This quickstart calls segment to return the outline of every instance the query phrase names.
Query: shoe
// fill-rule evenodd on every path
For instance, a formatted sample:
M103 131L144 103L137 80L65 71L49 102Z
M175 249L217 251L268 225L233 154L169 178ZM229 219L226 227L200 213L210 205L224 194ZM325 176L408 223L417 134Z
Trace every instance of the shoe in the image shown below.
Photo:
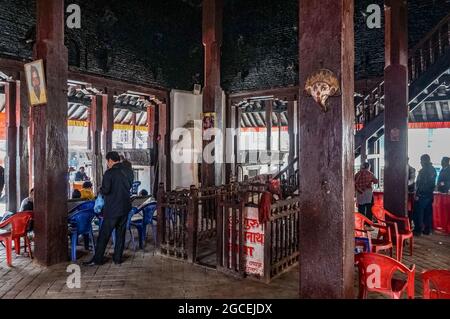
M425 231L424 230L423 235L427 235L428 236L432 234L430 231Z
M92 259L90 261L84 262L83 261L82 265L87 266L98 266L102 265L102 263L98 263Z
M423 234L422 233L418 232L413 232L414 237L419 237Z
M122 264L122 260L118 261L114 260L113 261L115 265L119 265Z

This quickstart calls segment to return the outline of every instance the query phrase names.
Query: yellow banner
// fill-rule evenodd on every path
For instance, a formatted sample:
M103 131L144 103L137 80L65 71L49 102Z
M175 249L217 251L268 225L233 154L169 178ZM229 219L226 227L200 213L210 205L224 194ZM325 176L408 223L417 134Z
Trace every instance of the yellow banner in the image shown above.
M88 121L68 120L68 126L83 127L88 127ZM114 129L117 130L128 130L132 131L133 130L133 126L128 124L114 124ZM145 126L137 126L135 127L137 131L145 131L145 132L149 129Z

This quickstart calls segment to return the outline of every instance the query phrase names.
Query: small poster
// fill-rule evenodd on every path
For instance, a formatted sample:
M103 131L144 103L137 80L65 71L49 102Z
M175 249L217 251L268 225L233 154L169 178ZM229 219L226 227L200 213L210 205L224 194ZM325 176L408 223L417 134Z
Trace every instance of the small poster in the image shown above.
M211 112L207 113L203 113L203 129L204 131L215 127L215 120L216 116L214 112Z
M43 60L38 60L24 65L28 91L29 101L31 106L41 105L47 103L47 95L46 88L45 75L43 63Z

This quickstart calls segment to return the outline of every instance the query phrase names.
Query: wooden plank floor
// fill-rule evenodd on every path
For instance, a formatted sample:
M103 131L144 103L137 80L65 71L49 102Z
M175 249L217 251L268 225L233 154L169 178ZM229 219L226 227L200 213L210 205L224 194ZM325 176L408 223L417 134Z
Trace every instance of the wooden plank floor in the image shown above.
M250 280L233 278L218 272L214 269L189 264L161 257L155 254L151 238L143 251L135 251L128 249L125 253L126 261L121 265L112 265L110 254L106 264L99 267L89 267L81 266L81 288L69 289L66 284L67 276L66 268L70 263L61 264L47 268L39 266L25 256L16 256L13 252L13 267L7 267L4 248L0 244L0 298L238 298L267 298L271 299L288 298L298 298L298 267L278 278L268 285ZM404 263L408 265L413 263L417 266L416 287L416 296L421 298L422 290L420 272L425 269L450 269L450 236L436 234L416 239L414 253L411 258L405 251ZM91 256L79 247L80 262L87 259ZM369 298L381 298L377 295L370 295ZM355 288L357 282L355 270Z

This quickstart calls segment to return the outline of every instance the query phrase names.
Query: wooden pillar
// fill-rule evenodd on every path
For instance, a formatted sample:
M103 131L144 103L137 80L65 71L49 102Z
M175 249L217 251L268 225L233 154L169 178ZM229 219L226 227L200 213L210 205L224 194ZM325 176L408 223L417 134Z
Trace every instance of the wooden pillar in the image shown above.
M155 152L154 148L155 146L155 136L154 132L155 126L155 111L154 106L149 104L147 107L147 147L150 153L150 174L149 178L150 178L149 184L151 188L149 191L149 194L154 194L155 188L157 184L152 184L152 181L155 182L155 177L154 164L155 160L154 156Z
M222 127L222 91L220 85L220 49L222 42L222 16L223 4L222 0L203 0L203 44L205 48L204 73L205 85L203 91L203 113L215 112L215 127ZM220 166L220 164L216 165L214 163L210 164L206 163L203 158L201 175L202 181L202 186L213 186L216 182L216 166ZM213 140L203 140L203 150L209 143ZM217 141L216 148L224 146L222 141ZM215 152L219 151L216 149Z
M160 103L158 106L158 170L158 179L160 183L165 184L170 191L170 173L169 175L170 164L168 160L168 154L170 154L170 133L167 128L168 124L168 112L167 107L165 103Z
M271 158L272 154L271 150L272 148L272 113L273 101L271 100L268 100L264 101L265 108L265 112L266 132L266 150L267 158ZM270 161L269 164L269 173L271 169Z
M229 97L227 97L227 102L225 111L226 115L226 126L225 124L226 130L226 145L225 147L226 151L225 160L226 158L225 165L225 183L230 183L234 175L235 177L235 171L236 157L237 155L234 148L235 142L235 135L227 135L231 133L230 128L234 129L236 127L235 120L235 107L233 106Z
M114 103L115 105L113 90L106 90L109 92L105 95L102 95L102 101L103 99L102 108L103 108L102 115L103 118L102 123L102 145L103 151L105 155L112 150L112 141L114 122Z
M384 180L384 207L389 211L399 216L407 216L407 190L408 170L407 166L408 148L408 116L409 112L408 103L408 41L407 18L407 0L385 0L385 71L384 75L385 83L385 109L384 113L385 123L385 157Z
M103 171L103 159L101 147L102 121L102 117L104 95L97 95L92 97L90 117L91 143L91 152L92 170L94 186L94 190L98 191L101 186Z
M299 238L300 264L300 298L354 298L354 218L353 214L354 200L354 185L353 178L354 156L353 128L354 120L354 40L353 19L354 5L353 0L300 0L299 5L299 48L300 88L299 103L300 123L299 127L300 137L299 147L300 153L299 163L300 199L300 213ZM328 101L328 111L324 113L311 96L306 96L303 91L307 77L314 72L323 68L331 70L337 77L340 83L341 95L330 97Z
M292 163L293 161L296 156L295 152L296 134L295 129L296 131L295 124L295 102L293 101L288 101L287 112L288 129L289 141L289 145L288 164ZM294 165L290 168L289 173L289 177L293 175L295 171L295 169Z
M18 155L17 159L18 175L18 190L19 202L29 196L30 182L29 183L30 176L29 172L31 164L30 162L29 147L29 139L28 132L30 124L30 110L27 93L26 80L23 70L20 74L20 107L18 111Z
M5 86L6 105L5 109L6 115L6 124L7 130L6 147L5 170L5 186L6 210L9 211L16 212L18 208L17 177L17 140L18 136L17 117L17 113L20 108L20 100L19 85L17 81L5 82Z
M67 187L63 187L67 181L68 151L67 112L67 91L68 59L67 50L64 44L64 2L52 0L37 0L36 4L37 12L37 21L36 26L37 34L34 52L34 58L44 60L47 89L48 104L34 107L32 117L34 125L32 141L32 146L34 150L34 174L35 248L35 255L37 262L46 265L50 265L63 262L68 260L67 215Z

